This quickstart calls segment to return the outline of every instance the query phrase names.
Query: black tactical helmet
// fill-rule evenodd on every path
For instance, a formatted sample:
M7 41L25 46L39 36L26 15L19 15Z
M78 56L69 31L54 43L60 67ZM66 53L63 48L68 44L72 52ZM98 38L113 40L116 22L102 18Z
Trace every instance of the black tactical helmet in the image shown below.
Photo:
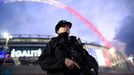
M60 20L57 24L55 28L55 30L56 34L59 28L64 26L67 25L71 28L72 24L72 23L65 20Z

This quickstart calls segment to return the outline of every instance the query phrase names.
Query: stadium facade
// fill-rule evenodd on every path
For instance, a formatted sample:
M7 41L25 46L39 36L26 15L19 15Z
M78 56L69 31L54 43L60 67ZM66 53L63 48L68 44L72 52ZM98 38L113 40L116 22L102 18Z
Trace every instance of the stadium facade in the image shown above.
M12 36L14 37L8 40L8 45L7 45L8 47L6 51L6 52L10 53L12 58L14 59L15 63L15 65L38 65L38 61L37 63L38 57L39 57L41 53L44 49L46 45L49 41L51 37L52 37L54 36L40 35L23 35L25 34L17 35L17 34ZM97 61L100 67L100 70L103 70L105 68L113 69L124 70L129 70L129 64L128 64L126 59L123 54L113 49L110 49L106 47L96 44L92 43L83 43L84 45L83 47L87 50L89 54L93 56ZM5 48L6 40L6 39L1 37L0 39L0 43L1 53L0 57L2 57L2 50L4 46Z

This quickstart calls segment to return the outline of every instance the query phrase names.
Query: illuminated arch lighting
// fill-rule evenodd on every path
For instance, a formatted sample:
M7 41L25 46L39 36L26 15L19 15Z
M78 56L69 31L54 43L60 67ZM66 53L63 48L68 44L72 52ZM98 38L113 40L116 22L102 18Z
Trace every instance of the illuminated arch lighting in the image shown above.
M4 3L13 2L26 1L39 2L43 3L47 3L55 6L59 8L65 9L66 10L77 17L78 18L87 26L89 27L87 28L89 28L94 32L96 33L99 38L103 41L104 45L110 48L111 48L111 45L110 44L102 35L89 21L76 11L70 7L62 3L57 1L58 0L4 0Z

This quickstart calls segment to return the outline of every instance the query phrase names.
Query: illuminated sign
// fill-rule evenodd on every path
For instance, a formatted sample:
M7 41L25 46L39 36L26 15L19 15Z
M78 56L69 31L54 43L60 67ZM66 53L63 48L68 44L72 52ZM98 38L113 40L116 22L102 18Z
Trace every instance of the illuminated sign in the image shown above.
M18 50L12 49L11 53L11 57L36 57L41 55L42 50L40 48L36 50Z

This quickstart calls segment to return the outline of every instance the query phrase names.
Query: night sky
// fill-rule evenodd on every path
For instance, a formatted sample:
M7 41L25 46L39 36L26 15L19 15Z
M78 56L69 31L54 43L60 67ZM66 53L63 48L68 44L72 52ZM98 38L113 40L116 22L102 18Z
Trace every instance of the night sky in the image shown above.
M67 11L63 9L59 8L56 7L47 3L31 2L18 2L4 3L4 1L9 1L7 0L0 0L0 31L1 35L3 32L8 32L11 34L32 34L51 35L56 35L55 32L55 26L59 20L63 19L69 21L73 23L73 27L71 29L71 35L74 35L80 37L82 40L90 42L94 42L97 43L102 44L102 40L100 40L96 34L84 24L83 24L81 20ZM129 55L132 54L134 55L134 38L133 40L134 35L133 31L134 25L134 14L133 16L134 10L134 1L132 0L55 0L62 3L70 7L76 11L84 17L97 28L102 35L109 41L116 40L120 41L126 44L126 48L125 52ZM11 0L14 1L16 0Z
M127 5L128 11L129 12L128 16L125 17L121 22L119 30L117 31L115 39L117 39L121 41L126 43L126 52L129 56L129 54L133 54L134 56L134 1L132 0L131 1L129 0L124 2L127 2L125 4Z

